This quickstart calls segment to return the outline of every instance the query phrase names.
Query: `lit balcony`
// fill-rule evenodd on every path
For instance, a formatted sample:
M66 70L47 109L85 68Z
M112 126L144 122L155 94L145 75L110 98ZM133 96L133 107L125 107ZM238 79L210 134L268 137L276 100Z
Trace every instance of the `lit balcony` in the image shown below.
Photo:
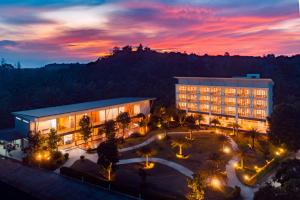
M254 104L254 108L257 108L264 109L268 107L266 105L258 104Z
M255 93L254 98L267 98L267 95L260 94L256 94Z
M237 95L234 93L223 93L226 95L224 96L233 97Z
M236 102L225 102L223 103L227 106L236 106Z

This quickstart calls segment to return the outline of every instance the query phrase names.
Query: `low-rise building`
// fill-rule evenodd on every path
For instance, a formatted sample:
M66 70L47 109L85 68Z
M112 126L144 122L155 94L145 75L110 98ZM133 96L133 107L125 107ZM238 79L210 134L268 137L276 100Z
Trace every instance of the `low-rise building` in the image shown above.
M266 133L268 127L267 118L272 112L273 81L270 79L263 79L257 74L249 74L245 77L223 78L199 77L174 77L179 80L176 86L176 107L189 113L199 113L203 115L204 119L202 123L209 124L213 118L217 118L223 127L228 127L234 123L239 125L241 130L248 130L254 128L261 132Z
M15 119L15 131L21 134L26 138L30 132L35 133L40 132L43 136L49 133L51 128L56 129L57 133L62 136L62 141L60 147L62 149L80 145L84 143L82 135L80 133L81 128L79 124L80 121L85 115L90 117L92 128L92 135L90 141L101 141L104 136L99 133L99 127L109 120L115 120L120 113L127 112L132 119L132 122L129 128L130 131L126 134L130 134L135 128L138 128L137 122L141 119L136 118L138 114L149 115L152 102L155 98L114 98L116 99L111 99L88 102L66 105L29 110L13 112Z

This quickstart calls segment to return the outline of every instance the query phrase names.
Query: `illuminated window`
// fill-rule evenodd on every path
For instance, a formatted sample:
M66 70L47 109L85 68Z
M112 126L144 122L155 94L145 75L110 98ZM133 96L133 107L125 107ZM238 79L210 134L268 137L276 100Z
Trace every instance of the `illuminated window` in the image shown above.
M200 102L204 103L203 102L205 103L210 101L210 97L208 96L200 96Z
M232 106L236 104L236 98L226 98L224 99L225 105L232 105Z
M100 122L105 122L106 118L105 117L105 110L100 110L99 113L100 118Z
M211 112L216 114L220 114L221 112L221 106L217 106L213 105L211 107Z
M235 115L236 113L236 108L234 107L225 107L225 114L231 115Z
M265 118L266 116L266 111L265 110L261 110L257 109L255 110L254 111L254 117L257 118Z
M119 107L119 113L121 113L125 112L125 107L123 106L121 107Z
M209 87L201 86L200 87L200 93L205 94L209 93L210 92L210 88Z
M238 108L238 115L241 116L245 117L249 117L250 113L250 109L248 108Z
M197 89L197 86L188 86L187 89L187 91L192 93L196 93Z
M221 97L218 97L214 96L212 97L211 98L211 103L214 104L221 104Z
M246 97L250 95L250 90L245 88L240 88L236 90L238 91L237 92L238 96L242 96Z
M200 111L203 112L209 112L209 105L207 104L201 104L200 107Z
M254 106L258 108L265 108L267 106L267 102L264 100L260 100L262 99L258 100L256 99L254 102Z
M188 108L189 110L193 110L193 111L197 110L197 105L194 103L188 103Z
M179 86L178 88L180 92L185 92L186 90L186 86Z
M249 106L250 104L250 99L248 98L239 98L238 101L238 105L241 106Z
M225 95L228 96L235 96L236 93L236 89L234 88L225 88Z
M197 95L193 94L189 94L191 95L188 95L188 100L191 101L196 101L197 99Z
M217 96L221 95L221 88L219 87L212 87L211 90L212 95L219 95Z
M253 93L254 95L254 97L261 98L266 98L267 96L267 90L265 89L254 89Z
M136 115L140 113L141 112L140 109L140 105L136 104L138 105L134 105L134 115Z

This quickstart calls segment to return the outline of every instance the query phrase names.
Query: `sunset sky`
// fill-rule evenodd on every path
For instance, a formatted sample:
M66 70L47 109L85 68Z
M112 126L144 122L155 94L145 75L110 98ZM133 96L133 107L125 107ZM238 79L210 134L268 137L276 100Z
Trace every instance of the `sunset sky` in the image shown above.
M244 55L259 55L273 53L277 55L291 55L300 53L300 18L298 0L150 0L123 0L116 0L108 1L93 0L0 0L0 58L5 58L10 64L20 61L23 67L39 67L47 63L60 62L86 62L95 60L100 56L108 53L115 46L136 45L140 43L153 49L185 52L189 53L217 55L226 53Z

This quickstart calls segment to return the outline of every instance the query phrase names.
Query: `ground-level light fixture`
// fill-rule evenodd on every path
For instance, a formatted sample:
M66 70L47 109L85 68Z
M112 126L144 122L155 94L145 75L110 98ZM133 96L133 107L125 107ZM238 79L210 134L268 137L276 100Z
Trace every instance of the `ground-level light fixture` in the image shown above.
M250 179L249 175L245 174L243 177L245 181L251 180Z
M221 184L220 180L217 178L215 177L211 179L211 186L214 188L218 188L216 189L220 188Z
M237 162L234 162L233 165L234 168L238 168L238 166L239 166Z
M224 153L229 154L231 151L232 150L228 147L224 147L223 150Z

